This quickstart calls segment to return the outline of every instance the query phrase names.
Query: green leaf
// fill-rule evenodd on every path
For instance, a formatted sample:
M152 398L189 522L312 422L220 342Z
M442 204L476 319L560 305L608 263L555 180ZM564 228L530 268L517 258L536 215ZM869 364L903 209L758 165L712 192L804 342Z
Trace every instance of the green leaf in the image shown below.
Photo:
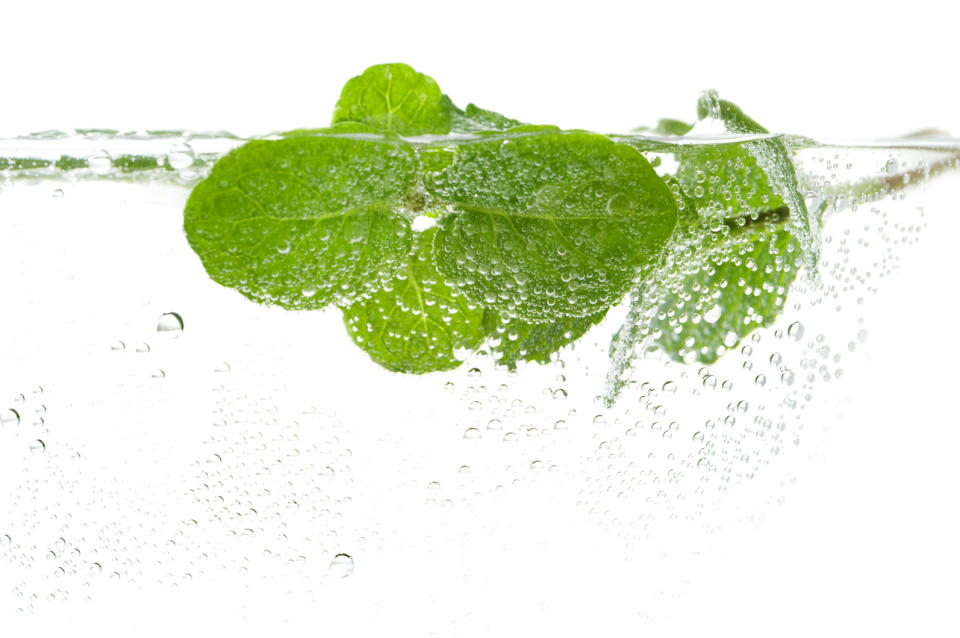
M677 261L677 283L665 286L667 292L649 328L660 346L674 361L713 363L727 350L736 346L744 337L757 328L770 325L782 311L788 291L802 264L802 253L799 243L781 224L758 224L744 230L717 234L705 232L683 248L686 257Z
M534 323L549 323L561 317L583 317L605 311L622 297L641 266L656 258L677 224L677 210L670 192L639 151L592 133L559 131L551 127L518 127L503 135L494 135L454 146L455 160L425 178L425 189L435 203L448 211L440 220L435 249L438 270L471 300Z
M404 198L415 184L417 164L414 149L398 138L371 135L369 128L361 138L358 125L353 125L277 140L248 142L217 161L210 175L193 189L185 208L184 227L189 242L213 280L237 290L252 300L296 310L322 308L335 299L349 299L393 274L409 251L411 230L407 221L399 215Z
M492 310L487 310L483 317L483 323L486 333L491 337L490 348L499 364L514 370L521 361L547 364L551 359L551 355L583 336L589 329L601 321L605 315L605 311L586 317L564 317L552 323L540 324L532 324L518 319L505 317Z
M394 278L362 299L343 308L344 320L351 338L377 363L390 371L418 374L456 368L461 362L455 351L459 349L473 349L484 339L483 311L461 295L456 295L444 282L433 262L432 245L436 231L435 226L415 236L413 248L404 266Z
M385 131L392 131L404 136L412 136L426 134L448 134L451 129L451 102L443 96L437 82L403 63L374 65L346 83L334 111L333 123L348 121L361 122Z

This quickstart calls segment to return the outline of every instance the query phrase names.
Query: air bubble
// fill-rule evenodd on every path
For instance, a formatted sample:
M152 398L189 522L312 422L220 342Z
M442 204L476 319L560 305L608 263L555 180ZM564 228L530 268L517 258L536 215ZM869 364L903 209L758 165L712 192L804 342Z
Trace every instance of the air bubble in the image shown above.
M177 333L182 332L184 325L181 315L175 312L168 312L160 315L156 328L159 333Z
M721 307L717 304L702 314L703 320L707 322L712 324L717 322L720 318L722 313Z
M20 415L15 409L6 409L0 413L0 425L7 426L17 426L20 422Z
M787 331L787 335L791 337L794 341L798 341L803 338L804 332L804 328L801 322L794 322L789 325Z
M334 556L330 563L329 568L334 577L341 578L347 578L353 573L355 567L353 558L349 554L343 553L339 553Z
M112 168L112 157L105 151L101 151L87 158L89 168L94 174L101 175L109 173Z
M167 161L171 168L175 170L180 170L188 168L194 164L195 156L193 149L187 143L180 143L171 147L166 156Z

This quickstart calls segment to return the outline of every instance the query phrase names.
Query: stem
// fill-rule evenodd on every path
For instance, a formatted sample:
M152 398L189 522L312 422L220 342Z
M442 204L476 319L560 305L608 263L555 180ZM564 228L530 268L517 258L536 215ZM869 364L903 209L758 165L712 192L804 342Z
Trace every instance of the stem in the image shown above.
M905 190L909 187L918 185L930 179L955 170L960 170L960 152L937 161L925 167L899 173L870 178L850 184L843 184L823 189L823 196L830 199L835 199L842 196L856 202L863 202L874 201L893 193Z

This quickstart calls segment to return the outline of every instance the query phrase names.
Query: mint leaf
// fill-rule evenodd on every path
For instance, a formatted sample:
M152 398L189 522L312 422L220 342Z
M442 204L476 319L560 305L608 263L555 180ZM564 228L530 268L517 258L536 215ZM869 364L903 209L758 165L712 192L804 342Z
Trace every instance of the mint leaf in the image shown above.
M483 316L483 324L486 332L489 337L490 349L498 363L513 370L520 361L547 363L551 360L551 355L583 336L589 329L601 321L605 315L605 311L586 317L564 317L552 323L542 324L531 324L518 319L507 318L492 310L487 310Z
M759 327L770 325L782 311L786 295L802 264L802 253L799 243L782 224L770 228L760 224L727 238L709 233L702 234L685 247L687 258L680 261L677 268L681 275L679 283L669 286L649 329L658 343L673 360L690 363L695 360L707 364L715 362L725 351L734 347L748 334Z
M656 258L677 223L677 210L671 194L648 162L636 149L615 143L603 136L584 132L562 132L552 127L517 127L502 135L491 135L453 146L455 160L424 178L425 189L435 205L445 209L434 244L438 270L472 301L493 307L532 323L548 323L560 317L584 317L606 310L623 296L640 266Z
M413 248L404 266L392 279L363 299L342 308L345 324L351 337L376 363L391 371L418 374L456 368L461 362L454 350L475 348L484 338L483 311L470 303L465 297L455 294L444 282L433 262L432 245L436 231L435 226L415 236Z
M404 136L412 136L426 134L445 134L451 131L451 102L443 96L437 82L403 63L374 65L346 83L334 111L333 123L348 121L361 122L385 131L392 131Z
M354 124L278 140L249 142L226 155L215 164L210 175L193 189L185 208L184 227L188 239L212 280L235 289L254 301L296 310L321 308L335 299L353 297L393 273L409 251L411 230L407 221L397 213L416 179L415 149L397 138L371 136L370 129ZM363 139L356 134L366 130Z

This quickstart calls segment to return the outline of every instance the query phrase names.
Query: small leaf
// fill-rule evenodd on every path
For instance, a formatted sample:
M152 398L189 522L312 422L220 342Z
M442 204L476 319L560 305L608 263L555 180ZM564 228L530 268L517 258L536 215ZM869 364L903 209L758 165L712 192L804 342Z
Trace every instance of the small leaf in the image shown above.
M546 364L551 360L551 355L580 338L592 327L601 321L605 315L605 311L586 317L564 317L552 323L540 324L533 324L517 319L505 318L492 309L484 312L483 323L488 336L492 338L490 349L498 363L512 370L522 361Z
M277 140L248 142L217 161L209 176L194 188L185 207L184 228L189 242L213 280L236 289L250 299L296 310L322 308L335 299L349 299L393 273L409 251L411 230L407 221L398 214L404 197L416 181L416 158L412 147L396 138L366 136L363 140L354 136L358 125L348 125L349 136L340 134L341 127Z
M456 368L462 361L457 358L458 350L466 352L475 348L483 339L483 311L450 289L437 271L432 256L432 244L437 230L433 227L415 236L413 249L405 265L393 279L374 291L367 297L343 308L344 322L352 339L378 364L391 371L418 374Z
M351 121L364 123L384 131L392 131L404 136L412 136L426 134L448 134L451 129L450 101L442 93L436 81L405 64L393 63L372 66L346 83L334 111L333 122Z
M474 302L494 307L532 323L550 323L561 317L583 317L604 311L621 299L640 266L657 257L677 223L677 210L669 190L644 157L632 147L615 144L604 136L581 132L561 132L551 127L519 127L509 132L455 145L456 160L425 179L425 187L432 200L449 211L441 219L435 245L438 270Z

